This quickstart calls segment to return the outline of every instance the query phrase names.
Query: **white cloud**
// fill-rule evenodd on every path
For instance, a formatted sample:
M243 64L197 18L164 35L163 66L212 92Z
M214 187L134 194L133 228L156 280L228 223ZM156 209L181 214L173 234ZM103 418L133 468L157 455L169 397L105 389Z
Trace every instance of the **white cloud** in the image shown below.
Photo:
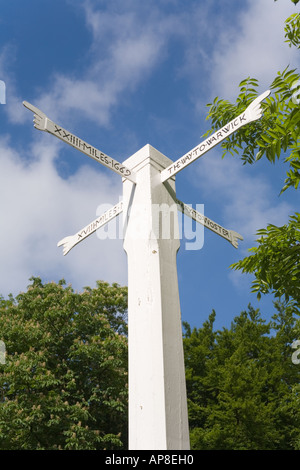
M53 142L38 140L33 144L30 150L32 157L30 163L13 149L8 140L1 138L0 143L0 191L1 195L0 202L1 233L0 238L0 259L1 271L0 293L6 296L9 292L18 293L19 286L27 287L29 277L33 275L50 276L56 281L63 277L76 288L94 284L96 279L103 279L113 282L126 283L127 269L121 240L100 240L94 235L72 250L72 255L63 256L61 248L57 248L57 242L65 236L75 233L97 217L96 212L98 205L105 202L113 204L119 201L119 195L122 190L121 185L114 183L112 179L84 165L74 176L64 181L58 174L54 163L59 154L57 144Z
M261 86L269 86L279 70L283 70L290 64L299 64L296 48L290 48L284 42L284 22L287 17L296 11L295 6L289 1L269 2L258 0L250 0L248 4L248 8L240 13L235 23L231 24L218 35L211 62L212 68L211 74L212 84L216 94L228 99L235 99L239 82L249 76L259 79Z

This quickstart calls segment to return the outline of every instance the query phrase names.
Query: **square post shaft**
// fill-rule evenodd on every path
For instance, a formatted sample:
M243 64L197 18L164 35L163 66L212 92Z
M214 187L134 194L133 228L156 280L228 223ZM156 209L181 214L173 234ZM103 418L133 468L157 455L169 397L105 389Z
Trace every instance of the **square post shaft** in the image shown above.
M124 162L137 176L136 186L127 180L123 181L124 246L128 259L128 289L129 293L128 306L129 378L129 450L173 450L189 449L189 438L186 387L182 335L181 317L177 273L177 252L180 246L177 207L161 179L160 172L169 165L171 161L148 144ZM170 179L168 183L175 192L175 181Z

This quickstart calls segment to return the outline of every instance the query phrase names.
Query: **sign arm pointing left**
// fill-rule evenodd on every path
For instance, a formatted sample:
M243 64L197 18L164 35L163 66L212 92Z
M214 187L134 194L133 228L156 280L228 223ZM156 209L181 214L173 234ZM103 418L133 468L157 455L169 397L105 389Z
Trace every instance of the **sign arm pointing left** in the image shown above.
M23 105L28 109L34 113L34 127L39 130L45 131L53 135L63 141L112 170L121 176L135 183L136 182L135 175L130 169L125 166L84 141L52 121L40 110L24 100Z
M64 256L76 245L89 236L101 227L103 226L123 211L123 202L121 201L114 206L110 209L109 209L96 219L75 234L64 238L58 242L57 246L63 246L63 254Z

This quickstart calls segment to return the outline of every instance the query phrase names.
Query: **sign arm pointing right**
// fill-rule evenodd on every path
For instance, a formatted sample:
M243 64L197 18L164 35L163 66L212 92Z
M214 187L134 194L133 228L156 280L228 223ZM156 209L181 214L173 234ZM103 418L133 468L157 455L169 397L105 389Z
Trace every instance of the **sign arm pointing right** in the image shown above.
M194 161L225 139L234 132L243 126L262 117L262 110L260 104L270 93L269 89L259 96L248 106L244 112L217 131L212 135L184 155L161 172L161 181L164 182L168 179L173 176Z

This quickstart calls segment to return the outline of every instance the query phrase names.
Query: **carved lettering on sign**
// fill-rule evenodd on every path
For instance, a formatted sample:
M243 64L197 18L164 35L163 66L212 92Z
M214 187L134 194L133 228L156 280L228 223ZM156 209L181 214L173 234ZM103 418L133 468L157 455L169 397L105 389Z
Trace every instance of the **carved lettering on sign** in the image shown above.
M131 170L126 167L117 161L100 151L96 148L88 144L73 134L60 127L48 119L46 126L46 130L72 146L77 149L91 157L97 160L104 165L111 168L118 173L125 177L130 177L132 174Z
M28 102L24 101L24 106L34 113L34 127L42 131L48 132L94 159L124 177L135 183L135 176L130 169L82 140L73 134L69 132L52 121L40 110Z
M231 134L246 124L259 119L262 115L261 103L270 93L269 89L250 103L246 110L227 124L213 134L213 135L202 142L175 162L166 168L161 173L161 181L163 182L174 175L195 160L226 138Z
M123 203L121 200L121 202L114 206L96 219L83 229L76 234L77 236L77 241L76 243L89 235L94 232L99 228L103 226L104 224L108 222L117 215L123 210Z
M243 114L229 123L220 130L208 138L186 154L172 164L162 172L162 178L163 180L167 179L175 174L193 161L198 158L227 137L228 133L230 134L245 124L246 124L247 120L244 112Z
M181 201L177 199L176 201L181 210L184 214L188 215L194 220L200 223L206 227L222 236L222 237L228 239L226 240L231 241L231 239L229 231L202 214L186 204L185 204Z

